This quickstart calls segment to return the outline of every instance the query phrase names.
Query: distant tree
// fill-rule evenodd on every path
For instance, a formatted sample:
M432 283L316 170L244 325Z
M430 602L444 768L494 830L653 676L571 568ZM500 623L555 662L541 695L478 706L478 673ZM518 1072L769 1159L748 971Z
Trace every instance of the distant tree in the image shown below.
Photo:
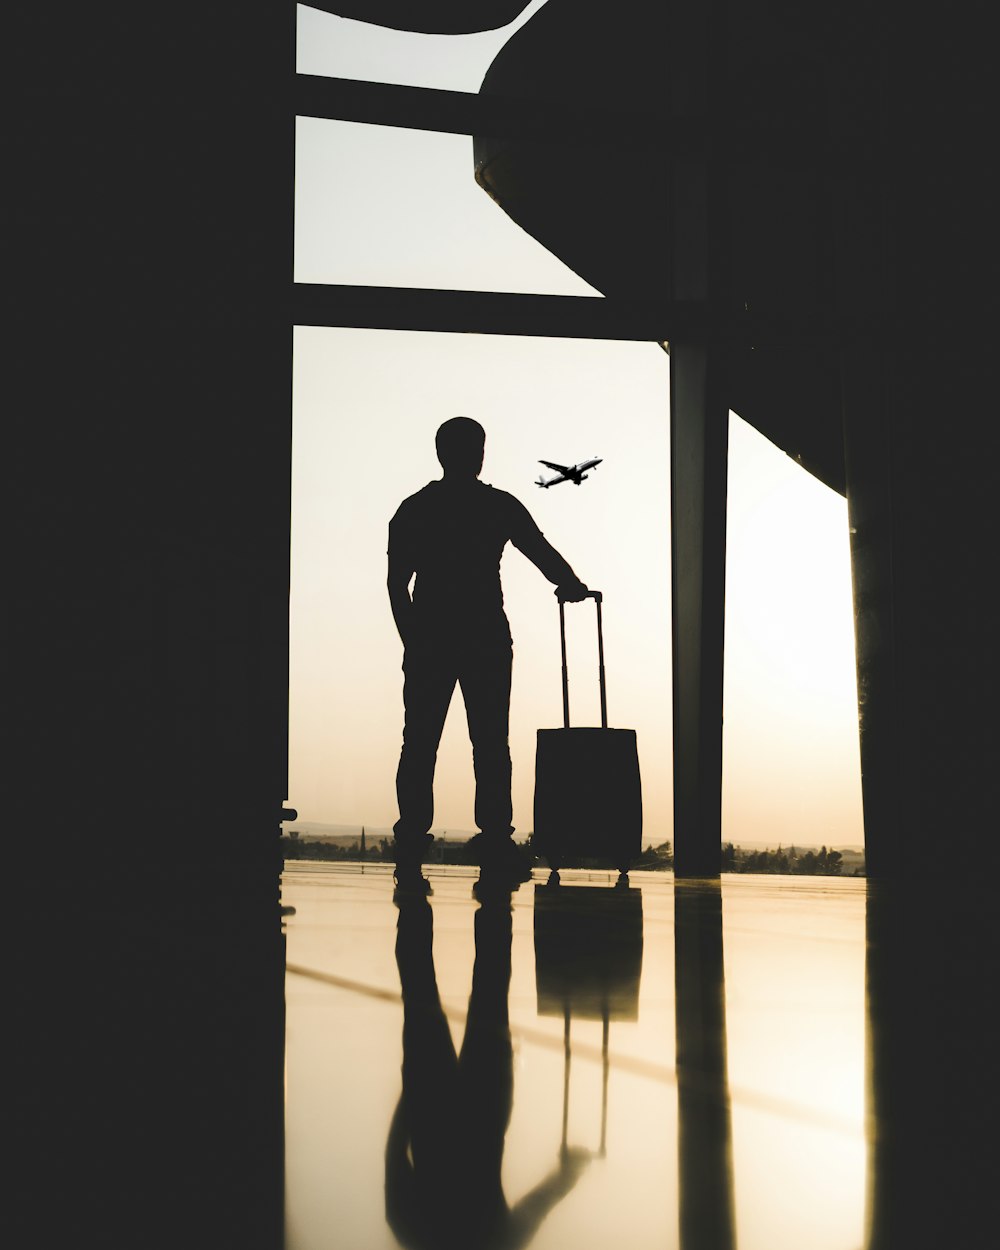
M722 843L720 855L721 870L727 872L785 875L838 875L842 869L842 853L822 847L819 852L807 851L799 854L792 845L786 850L780 844L777 849L743 850L730 843Z
M798 859L796 869L797 873L805 875L815 875L817 871L817 857L814 851L808 850Z
M645 847L631 866L636 869L654 870L662 870L672 866L672 856L670 852L670 842L665 842L654 848L650 843Z

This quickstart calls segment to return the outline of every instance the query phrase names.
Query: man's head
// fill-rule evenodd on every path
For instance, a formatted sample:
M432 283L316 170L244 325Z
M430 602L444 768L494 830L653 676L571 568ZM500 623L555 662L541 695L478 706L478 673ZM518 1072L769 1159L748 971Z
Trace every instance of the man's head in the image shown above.
M485 442L485 429L473 419L459 416L448 420L439 427L435 441L438 459L447 474L478 476L482 468Z

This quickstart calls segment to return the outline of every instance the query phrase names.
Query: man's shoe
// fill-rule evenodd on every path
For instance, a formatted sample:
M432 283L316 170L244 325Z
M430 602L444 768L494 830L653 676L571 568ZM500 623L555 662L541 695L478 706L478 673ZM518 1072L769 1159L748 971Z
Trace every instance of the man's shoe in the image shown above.
M521 883L520 876L513 876L502 868L482 867L478 878L472 885L472 897L482 904L490 904L503 903L510 907L513 894L519 890Z
M431 883L423 875L419 864L397 864L393 876L394 888L393 901L403 898L424 897L432 893Z
M481 834L470 840L484 874L488 873L491 880L508 881L514 885L531 879L531 861L527 852L509 837L488 838Z

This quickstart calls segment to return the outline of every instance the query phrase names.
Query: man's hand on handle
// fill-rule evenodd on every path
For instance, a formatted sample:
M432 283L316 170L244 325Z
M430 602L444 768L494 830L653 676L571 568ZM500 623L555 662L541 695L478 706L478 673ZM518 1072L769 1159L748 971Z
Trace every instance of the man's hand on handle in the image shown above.
M555 595L560 602L580 602L589 596L590 592L588 588L582 581L577 581L563 583L556 588Z

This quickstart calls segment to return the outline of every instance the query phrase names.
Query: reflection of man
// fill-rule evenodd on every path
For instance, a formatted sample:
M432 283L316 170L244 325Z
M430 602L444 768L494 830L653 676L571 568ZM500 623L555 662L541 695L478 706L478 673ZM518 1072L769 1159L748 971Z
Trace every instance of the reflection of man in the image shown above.
M396 949L404 1005L402 1095L391 1123L386 1148L386 1218L401 1244L414 1250L516 1250L529 1242L552 1207L572 1189L590 1158L585 1152L564 1150L550 1175L511 1208L506 1202L501 1177L505 1138L513 1100L513 1057L508 1012L511 965L511 891L491 893L475 915L476 956L464 1038L458 1056L438 994L432 952L432 910L425 896L411 894L400 897Z
M433 778L439 740L456 682L461 686L472 744L476 784L475 821L480 832L472 841L482 866L493 875L518 882L531 875L527 859L512 841L511 768L508 739L512 646L500 581L500 558L508 540L524 553L556 587L559 598L578 602L588 591L559 553L548 543L524 506L511 495L480 482L486 431L471 418L457 417L445 422L436 433L436 449L445 474L402 502L389 525L388 590L394 618L404 646L404 731L397 777L399 819L394 827L398 886L427 888L419 871L433 819ZM412 597L408 585L416 574Z

